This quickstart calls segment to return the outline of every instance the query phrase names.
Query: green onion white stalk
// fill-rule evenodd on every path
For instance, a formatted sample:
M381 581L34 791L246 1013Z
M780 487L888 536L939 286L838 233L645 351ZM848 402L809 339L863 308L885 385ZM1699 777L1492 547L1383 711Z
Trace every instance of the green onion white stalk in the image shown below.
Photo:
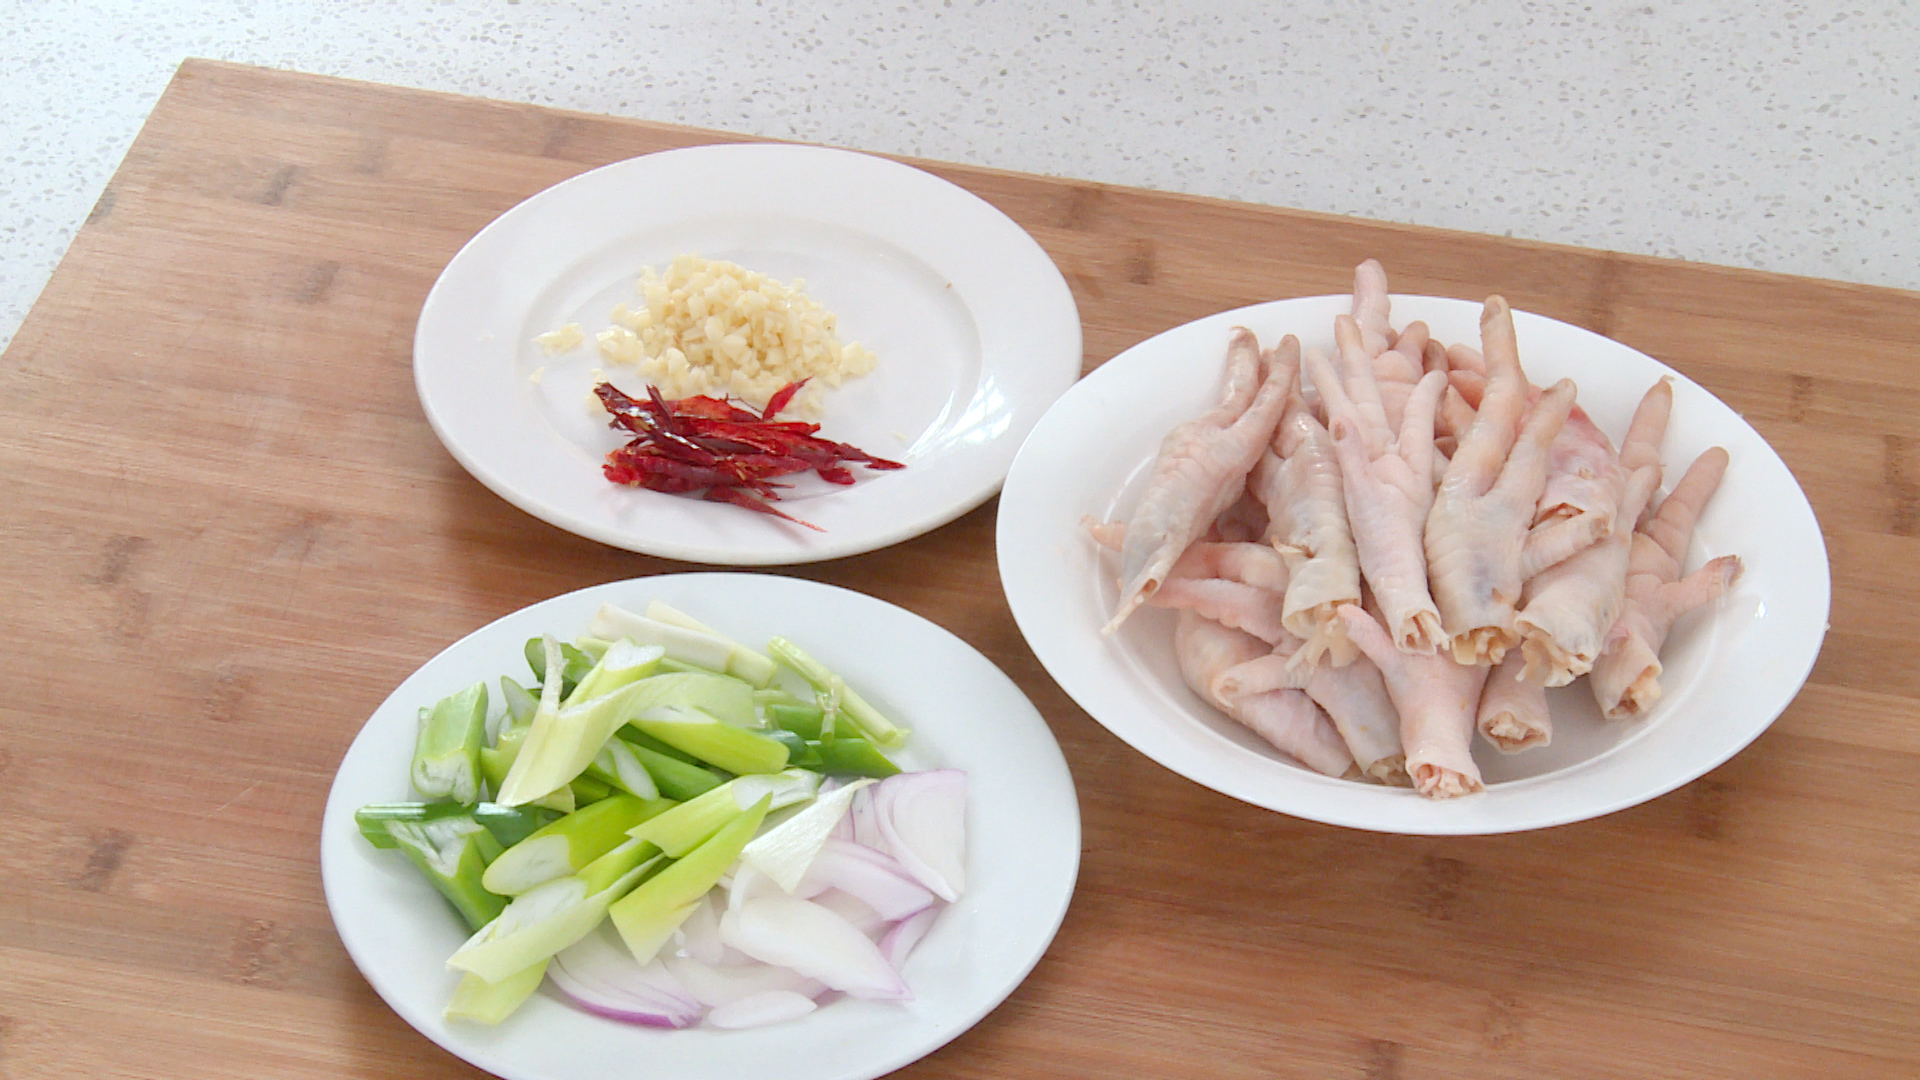
M773 800L770 793L739 814L700 845L666 867L609 907L608 916L639 964L650 963L666 941L739 857L767 814Z
M519 896L548 881L573 874L628 840L628 830L675 805L665 800L646 800L630 795L614 795L588 805L545 826L495 858L487 868L482 880L487 890L505 896Z
M606 916L609 907L665 862L657 847L642 841L627 841L593 862L576 874L545 883L514 899L491 921L474 934L447 962L450 969L471 973L489 982L500 982L552 956L591 932Z
M862 735L878 746L894 749L904 745L910 731L895 724L847 685L841 677L821 664L798 646L781 636L769 640L768 650L776 661L794 671L835 707L827 710L852 723Z

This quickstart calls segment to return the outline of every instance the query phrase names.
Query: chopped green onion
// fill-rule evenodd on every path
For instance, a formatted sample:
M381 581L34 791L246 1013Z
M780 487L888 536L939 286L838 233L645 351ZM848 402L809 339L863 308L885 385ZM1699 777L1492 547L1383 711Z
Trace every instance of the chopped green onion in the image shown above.
M594 665L594 659L574 646L561 643L559 647L561 655L561 670L560 691L563 696L571 691L577 683ZM547 682L546 673L548 668L544 638L529 638L524 647L524 655L536 679L544 687Z
M518 1009L538 988L544 979L550 959L542 960L498 982L490 983L471 973L464 973L442 1015L448 1020L462 1020L489 1025L497 1025Z
M657 799L661 794L650 771L633 746L616 736L608 739L583 775L644 799Z
M753 837L771 806L772 796L768 793L696 848L667 866L609 908L609 917L636 959L641 965L651 962L664 943L739 857L742 850Z
M666 798L683 801L696 797L724 783L729 777L697 763L683 760L683 756L670 756L654 749L654 745L665 746L629 726L621 730L609 744L617 741L643 765L653 780L660 794Z
M446 802L430 803L401 803L371 804L356 811L355 818L363 836L377 848L390 849L398 846L386 828L391 820L418 823L467 814L487 828L502 847L511 847L553 819L555 815L549 811L527 807L506 807L490 802L469 806Z
M749 648L663 602L656 599L649 602L644 616L650 619L713 637L725 642L730 649L724 671L759 687L768 687L776 673L776 665L770 658Z
M578 942L605 918L609 906L630 891L665 861L656 848L643 842L629 841L610 851L574 875L550 881L512 900L495 918L475 933L447 962L450 969L473 973L486 981L498 983Z
M488 890L504 896L518 896L545 882L579 872L582 868L627 841L627 830L675 805L665 800L644 800L631 795L612 795L546 825L493 860L481 880Z
M804 739L820 740L824 716L823 710L815 705L798 703L775 703L762 706L766 714L775 725Z
M496 793L494 800L511 806L531 802L582 774L597 756L609 737L639 711L666 705L695 706L705 709L716 703L726 708L736 695L726 684L738 687L737 699L751 717L750 687L723 676L664 674L641 679L589 700L563 706L549 703L545 690L524 744Z
M489 861L501 854L501 846L488 830L467 814L420 822L388 821L386 827L397 846L458 911L472 929L482 927L499 915L506 900L484 888L482 877Z
M806 744L816 757L818 770L829 775L853 775L881 779L901 772L900 768L865 739L849 736L842 736L830 742L812 741Z
M572 704L603 695L654 673L664 655L664 650L657 646L638 646L625 641L615 643L604 652L594 666L578 682L566 698L566 703Z
M779 772L787 766L789 748L763 735L727 724L698 708L662 706L648 709L631 720L632 726L711 765L735 774L766 774Z
M838 705L838 713L874 744L888 748L897 748L904 744L909 732L896 725L850 688L840 676L825 667L799 647L785 638L775 637L769 641L768 650L775 659L792 670L816 690Z
M740 777L668 810L629 830L629 836L652 843L672 857L682 857L705 841L764 796L772 797L770 809L775 810L813 799L819 785L820 775L797 769L791 769L777 774Z
M479 801L481 779L479 753L484 744L488 699L485 683L480 683L443 699L422 715L409 776L416 791L429 798L444 798L463 805Z

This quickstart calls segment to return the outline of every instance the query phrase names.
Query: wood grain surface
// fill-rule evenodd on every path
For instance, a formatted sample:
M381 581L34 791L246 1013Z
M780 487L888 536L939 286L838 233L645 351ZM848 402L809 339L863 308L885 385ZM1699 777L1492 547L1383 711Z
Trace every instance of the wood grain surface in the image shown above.
M442 449L419 412L409 366L415 316L438 271L471 234L527 195L600 163L734 136L202 62L183 66L0 364L0 575L6 597L0 715L0 1077L429 1077L473 1074L386 1009L343 953L322 898L317 853L321 809L335 768L366 715L415 667L470 630L533 601L589 584L688 568L577 539L515 510L475 483ZM1920 1077L1920 363L1920 296L920 162L998 205L1035 235L1067 274L1085 322L1087 368L1158 330L1266 298L1347 291L1358 260L1382 258L1400 291L1480 298L1497 289L1521 307L1609 334L1680 369L1741 411L1783 455L1810 495L1832 552L1833 626L1808 687L1766 735L1723 767L1663 799L1592 822L1527 835L1458 839L1386 837L1312 824L1242 805L1171 774L1113 738L1058 690L1021 639L998 587L991 503L922 538L864 556L779 571L867 591L933 619L983 651L1030 694L1063 746L1079 786L1086 838L1079 888L1059 937L1028 981L980 1024L900 1075L919 1077Z

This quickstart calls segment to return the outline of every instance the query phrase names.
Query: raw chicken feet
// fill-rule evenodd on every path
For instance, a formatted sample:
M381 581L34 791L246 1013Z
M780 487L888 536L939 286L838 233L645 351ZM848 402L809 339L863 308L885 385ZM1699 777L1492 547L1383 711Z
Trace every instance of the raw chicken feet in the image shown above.
M1156 590L1185 548L1242 495L1246 476L1270 440L1298 372L1298 339L1285 338L1264 371L1254 334L1236 326L1229 341L1227 368L1227 390L1221 405L1199 419L1177 426L1163 439L1146 490L1128 522L1121 558L1121 592L1118 609L1102 632L1110 634Z
M1719 484L1729 461L1726 451L1716 446L1702 454L1661 504L1656 515L1633 534L1624 609L1588 679L1597 702L1608 719L1622 719L1642 714L1661 697L1659 653L1675 620L1684 613L1724 594L1742 569L1738 556L1719 556L1684 578L1679 575L1697 518Z

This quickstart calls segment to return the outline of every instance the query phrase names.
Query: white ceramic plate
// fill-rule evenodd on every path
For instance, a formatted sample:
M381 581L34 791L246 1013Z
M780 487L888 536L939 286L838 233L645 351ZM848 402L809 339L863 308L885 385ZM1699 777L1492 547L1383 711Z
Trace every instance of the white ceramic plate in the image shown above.
M1617 444L1642 394L1661 376L1674 375L1675 404L1663 449L1669 487L1700 452L1716 444L1730 451L1731 467L1697 527L1688 569L1717 554L1739 553L1745 573L1722 603L1682 618L1664 648L1663 698L1644 720L1604 723L1583 681L1549 693L1555 724L1552 745L1506 757L1476 738L1474 753L1490 785L1485 794L1437 803L1407 791L1327 778L1300 767L1206 705L1185 687L1171 657L1172 612L1143 608L1109 639L1099 633L1117 601L1116 563L1096 550L1079 521L1123 519L1135 503L1163 433L1216 403L1229 329L1244 324L1269 346L1288 332L1330 351L1334 317L1350 310L1350 296L1282 300L1210 316L1151 338L1107 362L1062 397L1022 448L1001 495L997 539L1001 577L1016 620L1044 666L1091 716L1160 764L1226 794L1295 816L1362 829L1417 834L1473 834L1527 830L1591 818L1654 798L1710 771L1756 738L1790 702L1808 675L1825 633L1830 596L1824 541L1804 494L1774 451L1737 414L1696 384L1629 347L1565 323L1516 311L1515 320L1524 366L1539 385L1571 376L1579 387L1579 402ZM1424 319L1440 341L1477 344L1480 303L1395 295L1393 324Z
M462 1059L509 1080L581 1080L652 1077L692 1080L766 1075L773 1062L786 1080L863 1080L899 1068L957 1037L1002 1001L1033 968L1061 924L1077 874L1080 846L1077 800L1064 758L1047 725L1015 684L967 644L917 615L858 593L793 578L738 573L658 576L592 587L530 606L485 626L444 651L402 683L371 717L340 765L322 822L322 870L328 904L345 946L374 989L412 1026ZM840 999L793 1023L744 1031L647 1029L590 1016L544 988L498 1028L446 1022L440 1014L457 979L444 962L469 935L458 917L406 860L366 844L351 816L362 804L409 799L407 776L418 708L477 681L525 675L522 643L541 632L573 637L605 600L637 609L656 597L748 643L779 634L794 639L914 733L898 759L905 768L953 767L969 773L967 888L909 957L902 971L917 998L905 1004Z
M560 528L618 547L682 560L729 565L791 564L860 553L910 538L956 518L996 493L1023 438L1049 405L1079 376L1082 356L1078 310L1059 270L1026 231L981 198L921 170L871 155L814 147L758 144L697 147L656 153L592 170L531 197L483 229L449 263L423 305L415 340L415 383L428 421L452 455L482 483L517 507ZM636 370L602 361L592 341L619 302L634 302L638 273L684 252L731 261L786 281L804 279L808 294L838 315L841 339L860 342L879 354L878 368L827 395L822 434L908 466L892 473L854 469L859 483L841 488L804 475L782 499L782 509L825 530L819 533L735 507L612 485L600 473L605 455L623 442L588 403L596 369L622 389L645 396ZM532 338L568 323L580 323L588 341L569 353L548 357Z

